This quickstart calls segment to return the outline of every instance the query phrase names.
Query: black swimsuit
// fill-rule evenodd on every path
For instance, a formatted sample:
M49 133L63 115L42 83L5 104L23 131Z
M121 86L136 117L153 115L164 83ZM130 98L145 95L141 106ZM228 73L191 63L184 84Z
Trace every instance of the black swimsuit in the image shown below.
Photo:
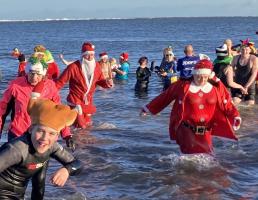
M74 158L72 154L65 150L62 146L57 143L54 144L53 147L43 154L37 153L34 148L31 141L31 137L29 133L27 133L23 136L15 139L11 142L4 145L0 148L0 200L11 199L15 199L19 200L24 198L25 191L30 180L32 180L32 187L31 200L40 200L44 198L45 182L46 172L48 164L50 157L55 159L63 165L68 171L70 175L75 175L80 171L81 167L80 161Z
M250 59L247 64L243 66L240 64L240 60L241 56L239 56L237 63L234 69L235 74L234 81L239 84L243 86L247 83L252 74L252 70L249 66ZM248 89L248 95L242 95L241 90L239 89L232 89L232 95L233 97L244 98L244 100L254 100L255 98L255 80Z

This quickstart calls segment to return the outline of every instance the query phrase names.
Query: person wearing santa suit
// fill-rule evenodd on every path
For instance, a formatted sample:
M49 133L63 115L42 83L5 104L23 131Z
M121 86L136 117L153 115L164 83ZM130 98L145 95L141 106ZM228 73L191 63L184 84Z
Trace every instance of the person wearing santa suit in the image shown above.
M214 76L211 80L210 78L213 67L212 63L208 60L199 60L195 66L193 72L193 77L189 79L180 80L174 83L165 91L155 98L143 108L141 114L145 115L149 112L152 114L156 114L161 111L173 101L174 102L170 118L170 123L169 130L171 139L176 141L180 148L182 153L190 154L195 153L213 153L212 136L218 136L236 140L238 140L233 131L240 128L241 118L239 117L239 113L233 104L229 93L221 81Z
M65 83L69 82L69 93L67 99L68 104L72 107L77 107L78 110L80 110L75 124L78 128L85 128L92 125L91 115L96 112L96 108L93 101L93 96L97 85L105 88L109 88L113 86L113 82L112 79L105 79L100 68L99 63L95 61L95 46L89 42L85 42L82 46L81 53L82 58L68 65L61 75L56 81L56 88L61 89L65 84Z

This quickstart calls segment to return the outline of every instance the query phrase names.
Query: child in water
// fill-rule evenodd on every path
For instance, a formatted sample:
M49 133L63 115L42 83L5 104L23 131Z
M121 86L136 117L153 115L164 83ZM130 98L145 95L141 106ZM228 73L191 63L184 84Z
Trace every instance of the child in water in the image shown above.
M112 78L114 78L116 74L116 72L114 70L120 67L119 66L117 63L116 59L112 57L112 58L109 59L110 64L112 72Z
M146 57L141 57L138 62L140 65L136 71L136 77L137 81L135 85L135 91L142 91L146 92L148 89L149 77L151 76L151 72L147 66L148 64L148 58Z

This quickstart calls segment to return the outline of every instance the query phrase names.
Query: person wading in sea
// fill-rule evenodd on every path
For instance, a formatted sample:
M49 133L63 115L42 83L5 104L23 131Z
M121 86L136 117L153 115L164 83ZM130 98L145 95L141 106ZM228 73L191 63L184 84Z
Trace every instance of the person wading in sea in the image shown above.
M32 181L32 185L31 200L42 200L44 199L46 172L50 158L54 158L64 166L60 168L51 176L51 182L56 186L64 186L69 176L78 174L81 170L81 163L71 154L60 145L57 142L60 130L72 124L76 118L77 112L73 110L68 106L56 104L50 100L38 99L31 99L28 106L28 112L32 120L30 129L21 137L15 139L9 143L4 144L0 149L0 199L15 199L20 200L24 199L25 191L30 180Z
M233 130L233 127L236 131L240 127L241 119L239 113L233 104L232 104L230 95L222 82L215 77L210 80L209 78L211 74L213 67L212 63L207 60L200 60L195 66L193 72L193 78L185 80L180 80L171 85L168 89L155 98L142 109L141 115L146 115L147 113L156 114L163 110L166 107L173 101L174 102L170 117L170 124L169 128L170 138L176 141L180 148L182 153L190 154L197 153L213 153L212 135L237 140Z

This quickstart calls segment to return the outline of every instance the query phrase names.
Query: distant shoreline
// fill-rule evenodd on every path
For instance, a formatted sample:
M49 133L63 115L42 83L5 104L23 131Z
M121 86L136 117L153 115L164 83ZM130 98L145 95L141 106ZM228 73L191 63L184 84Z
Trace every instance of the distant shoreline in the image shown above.
M0 19L0 23L3 22L39 22L56 21L82 21L99 20L128 20L147 19L145 20L152 19L172 19L189 18L258 18L258 16L209 16L205 17L145 17L127 18L80 18L76 19L70 18L66 18L48 19L26 19L22 20L14 19Z

